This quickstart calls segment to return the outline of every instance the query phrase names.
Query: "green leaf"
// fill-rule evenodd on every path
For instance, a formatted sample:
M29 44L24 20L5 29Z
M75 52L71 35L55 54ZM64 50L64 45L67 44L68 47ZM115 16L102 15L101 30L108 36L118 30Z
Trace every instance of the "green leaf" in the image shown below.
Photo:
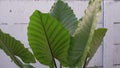
M0 44L0 49L2 49L1 45Z
M26 64L25 64L23 68L36 68L30 65Z
M58 0L52 7L51 11L50 9L50 14L59 21L60 21L65 28L69 30L69 31L72 36L76 28L78 22L76 17L72 9L71 10L71 6L70 8L66 2L65 4L62 0Z
M100 28L96 30L95 31L92 41L90 45L89 55L86 66L87 66L89 62L95 54L101 43L106 33L107 29L105 28Z
M71 45L69 49L69 50L68 54L69 53L68 57L69 63L71 68L76 68L74 67L78 66L78 68L82 68L82 67L85 62L85 60L87 56L88 52L90 48L90 44L92 40L93 35L96 27L96 23L99 15L100 15L101 7L101 0L90 0L89 5L85 11L85 16L79 21L78 26L78 27L75 32L74 35L71 39Z
M94 66L94 68L97 68L97 66Z
M10 55L10 57L18 66L22 66L22 62L21 64L20 59L19 61L17 57L21 58L23 62L28 63L35 63L35 60L31 52L28 52L30 51L26 48L24 46L21 42L17 40L8 34L4 33L0 30L0 44L1 50L2 48L9 57Z
M29 43L33 51L35 56L39 62L45 65L47 65L51 67L55 59L55 58L59 60L64 66L66 66L68 62L67 61L67 52L69 47L70 37L69 32L63 27L61 23L60 23L49 14L41 13L40 11L36 10L32 15L30 18L30 22L28 28L28 37Z

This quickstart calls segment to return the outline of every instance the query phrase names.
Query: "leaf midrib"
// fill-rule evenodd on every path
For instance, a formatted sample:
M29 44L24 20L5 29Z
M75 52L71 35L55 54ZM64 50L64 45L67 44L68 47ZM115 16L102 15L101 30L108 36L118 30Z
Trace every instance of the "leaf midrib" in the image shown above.
M56 63L54 58L55 58L51 48L51 43L50 45L49 39L47 35L45 27L43 22L41 16L40 17L41 21L44 33L45 33L45 37L47 41L49 49L50 49L51 57L52 55L52 60L55 66L55 68L57 68ZM47 17L47 19L48 19L48 18Z

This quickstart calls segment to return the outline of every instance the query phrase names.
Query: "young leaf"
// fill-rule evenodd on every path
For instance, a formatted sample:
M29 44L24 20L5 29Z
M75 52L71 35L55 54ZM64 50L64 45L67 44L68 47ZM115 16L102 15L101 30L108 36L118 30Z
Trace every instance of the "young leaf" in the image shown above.
M63 27L61 23L60 23L49 14L42 13L37 10L32 14L32 16L30 18L30 22L28 28L28 37L29 43L33 51L35 56L40 63L47 65L51 67L55 60L55 58L59 60L64 66L66 66L68 62L67 61L67 52L69 47L70 37L69 32Z
M50 9L50 14L59 21L60 21L65 28L69 30L69 31L72 36L74 32L78 22L76 17L72 9L71 10L71 6L70 8L66 2L65 4L62 0L58 0L53 6L51 10Z
M87 66L89 62L92 58L96 52L100 45L106 33L107 29L105 28L100 28L96 30L95 31L92 41L90 45L89 55L86 65Z
M10 55L10 57L18 66L22 67L22 62L21 64L20 60L17 59L17 57L21 58L23 62L28 63L35 63L35 60L31 52L29 52L27 48L25 48L23 44L19 41L14 38L8 34L4 33L0 30L0 44L1 50L2 48L9 57Z
M91 47L89 47L92 40L93 35L95 30L97 20L101 10L101 0L90 0L89 5L86 10L85 12L85 16L79 21L78 26L78 27L75 32L73 37L71 39L71 45L69 49L69 56L68 56L70 67L76 68L74 67L78 66L78 68L82 68L83 65L87 55L90 48Z

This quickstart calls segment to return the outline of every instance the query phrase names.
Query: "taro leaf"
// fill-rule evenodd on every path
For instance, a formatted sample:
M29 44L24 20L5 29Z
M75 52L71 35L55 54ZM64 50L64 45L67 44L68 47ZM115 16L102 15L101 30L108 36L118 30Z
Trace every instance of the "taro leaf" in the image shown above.
M78 27L75 32L73 37L71 39L71 44L69 49L68 56L69 63L71 68L75 68L77 66L78 68L82 68L82 67L85 62L85 60L87 56L88 52L90 48L90 44L92 40L93 35L95 30L97 20L99 15L100 15L101 7L101 0L90 0L89 5L85 11L85 16L79 21L78 26Z
M50 9L50 14L59 21L60 21L65 28L69 30L69 31L72 36L74 32L77 24L78 22L76 17L72 9L71 10L71 6L70 8L66 2L65 4L62 0L58 0L52 7L51 11Z
M18 66L22 67L22 62L21 64L20 59L19 61L17 57L21 58L23 62L28 63L35 63L35 61L34 57L30 51L26 48L24 46L21 42L17 40L8 34L4 33L0 30L0 45L1 49L3 49L5 53L9 56L10 56L10 57Z
M106 33L107 29L105 28L100 28L96 30L95 31L92 41L90 45L89 55L86 65L87 66L89 62L92 58L96 52L100 45Z
M63 27L61 23L60 23L49 14L41 13L40 11L36 10L32 15L30 18L30 22L28 28L28 37L29 43L33 51L35 56L39 62L45 65L47 65L51 67L54 65L52 65L55 59L55 58L59 60L64 66L66 66L68 62L67 61L67 52L69 47L70 37L69 32Z

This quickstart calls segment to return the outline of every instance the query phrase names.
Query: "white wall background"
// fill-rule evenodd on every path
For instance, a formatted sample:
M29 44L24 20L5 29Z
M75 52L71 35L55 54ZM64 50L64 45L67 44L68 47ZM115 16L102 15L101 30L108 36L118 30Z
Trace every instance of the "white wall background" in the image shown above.
M11 34L13 36L17 39L22 41L22 42L26 45L24 46L29 48L27 38L27 26L29 21L29 17L35 9L37 9L43 12L49 12L50 9L54 2L54 0L0 0L0 29L1 29L5 32ZM104 27L108 28L107 36L105 38L103 45L101 45L91 62L88 67L93 67L95 65L99 66L97 67L100 68L120 68L119 66L120 64L120 45L120 30L119 32L120 26L120 6L120 2L115 2L111 0L107 0L105 1L104 2L104 14L101 14L101 17L98 24L98 27ZM72 0L70 1L66 1L73 9L77 17L80 18L84 15L84 11L87 6L88 1L84 1ZM11 60L1 49L0 52L0 68L18 68ZM49 68L45 66L38 63L37 63L35 64L34 64L36 68Z
M120 32L120 12L119 14L120 10L120 0L115 0L117 1L113 0L115 1L111 0L112 1L106 0L104 3L104 26L108 28L107 37L106 35L104 46L105 44L104 49L104 63L103 67L104 66L107 68L120 68L120 34L119 36Z

